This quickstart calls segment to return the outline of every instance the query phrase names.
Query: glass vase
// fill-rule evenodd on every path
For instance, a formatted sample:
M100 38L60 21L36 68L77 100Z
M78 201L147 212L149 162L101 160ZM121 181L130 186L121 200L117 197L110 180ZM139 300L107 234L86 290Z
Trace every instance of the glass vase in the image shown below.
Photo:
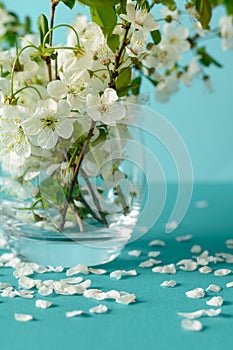
M145 200L145 176L141 166L143 162L143 153L137 150L135 159L135 148L136 142L142 142L140 130L130 130L129 126L122 124L108 127L107 137L103 137L104 141L95 143L95 132L92 136L93 142L83 156L82 163L77 174L74 167L70 169L69 164L71 157L81 156L77 149L77 143L64 140L58 143L54 149L41 152L35 146L29 160L18 156L12 152L7 155L1 155L0 185L1 193L0 222L3 233L10 247L15 254L24 260L33 261L42 265L62 265L67 267L82 264L90 266L103 264L111 261L116 258L127 243L132 237ZM104 127L99 126L98 135L105 132Z

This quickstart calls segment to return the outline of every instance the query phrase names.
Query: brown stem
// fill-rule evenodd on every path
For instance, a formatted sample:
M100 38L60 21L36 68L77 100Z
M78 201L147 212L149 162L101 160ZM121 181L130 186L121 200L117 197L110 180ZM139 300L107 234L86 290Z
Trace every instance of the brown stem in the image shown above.
M88 187L92 197L94 203L100 216L101 216L102 221L107 228L108 226L108 224L103 212L99 201L94 191L91 183L85 171L81 168L80 169L80 173L83 177Z
M129 212L129 207L125 200L125 198L121 188L119 184L116 188L119 198L123 208L124 215L127 215Z
M56 7L58 4L59 3L55 0L51 0L51 4L50 17L50 29L52 29L54 26L55 11ZM53 30L51 30L49 35L49 45L52 46L53 38Z
M56 80L60 79L58 73L58 55L56 52L55 57L55 79L58 79Z
M49 36L49 44L50 48L52 46L53 36L53 30L51 30L54 26L55 10L58 3L56 0L51 0L50 20L50 31L51 29ZM47 57L46 61L48 72L49 81L51 82L53 78L52 77L52 70L51 57Z
M85 231L83 222L82 218L76 209L77 208L73 205L72 205L75 217L76 217L80 230L80 232L84 232Z
M65 221L68 208L69 204L72 200L72 195L73 191L76 181L77 177L79 173L84 156L89 144L90 140L93 135L93 132L96 122L92 121L91 126L88 133L87 137L85 141L77 162L74 173L72 179L68 194L67 196L67 200L62 210L61 211L60 223L59 227L59 231L63 231L64 229Z
M89 211L92 216L98 221L102 223L103 223L101 219L101 217L100 219L92 209L91 207L82 195L83 194L80 194L78 200L85 205L85 206ZM78 182L77 183L78 185Z
M121 57L125 48L125 47L127 44L127 37L130 27L130 26L129 24L126 28L122 44L120 49L117 55L116 54L115 65L115 70L117 70L121 63L120 60L121 62Z
M46 62L48 73L49 82L53 81L52 80L52 70L51 59L52 58L48 57L46 58Z

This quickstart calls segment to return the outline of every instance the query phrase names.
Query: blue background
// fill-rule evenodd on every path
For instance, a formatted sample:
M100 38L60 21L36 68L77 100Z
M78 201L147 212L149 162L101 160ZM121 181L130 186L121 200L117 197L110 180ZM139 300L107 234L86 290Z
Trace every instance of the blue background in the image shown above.
M141 239L128 246L120 258L104 267L110 272L117 269L126 269L137 268L139 276L113 281L107 276L91 276L94 288L125 290L137 294L137 304L128 306L120 305L110 302L106 302L110 310L106 315L94 315L71 319L65 319L65 312L79 308L86 311L99 302L78 296L66 297L53 295L47 298L55 304L53 308L46 310L37 309L34 305L35 300L11 299L1 298L0 305L1 312L0 343L2 349L46 350L81 349L132 349L185 350L197 350L207 348L218 350L232 347L232 318L233 314L232 289L225 289L220 293L225 299L222 315L216 318L203 318L204 330L197 334L183 330L180 326L181 319L175 314L179 311L192 311L206 307L206 298L202 300L192 300L185 297L185 291L198 287L206 288L210 283L216 283L223 287L232 280L231 276L216 278L213 274L202 275L197 271L190 273L180 271L174 276L153 274L150 269L138 268L139 261L146 260L149 239L165 239L166 247L161 249L164 264L191 257L190 249L193 244L200 244L212 254L226 250L224 240L232 237L233 218L232 214L233 196L232 180L233 166L232 148L233 144L232 131L232 89L233 73L232 64L233 52L222 53L219 41L208 42L210 49L224 65L224 69L211 68L214 91L210 94L205 91L202 82L196 81L191 88L183 88L165 106L153 101L151 106L173 123L187 144L193 163L196 183L204 183L195 185L192 201L187 215L178 229L177 234L193 233L193 239L186 243L177 243L174 238L175 234L168 236L164 235L164 225L167 221L177 188L170 188L165 210L156 227ZM49 12L49 0L32 1L8 0L7 7L23 15L30 14L35 20L40 12ZM168 179L172 181L177 178L163 149L149 139L148 142L161 162ZM34 314L36 320L26 324L16 322L13 316L14 312ZM75 14L61 5L57 12L57 22L66 22ZM15 283L11 269L0 269L0 281ZM179 284L173 289L161 289L160 284L163 280L175 278ZM137 259L128 256L127 251L132 249L143 249L143 256ZM195 201L202 199L208 200L210 204L206 209L195 209ZM61 275L55 275L46 277L60 279ZM82 8L76 7L77 11L83 12ZM146 84L143 91L150 89ZM207 297L213 296L209 293Z

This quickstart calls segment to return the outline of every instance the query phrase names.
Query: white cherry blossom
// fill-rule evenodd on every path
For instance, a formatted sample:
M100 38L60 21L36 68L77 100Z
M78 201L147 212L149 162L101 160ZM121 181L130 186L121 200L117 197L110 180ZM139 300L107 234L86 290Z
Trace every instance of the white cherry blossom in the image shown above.
M115 90L111 88L106 88L104 92L101 96L97 95L88 94L86 99L87 105L87 111L90 117L95 121L99 121L104 123L108 125L115 125L117 121L118 121L124 118L126 114L126 109L122 104L117 102L118 98L117 94Z
M146 9L142 11L138 10L140 9L135 9L134 4L128 2L126 10L126 14L121 14L120 17L126 21L132 24L136 29L140 30L151 31L158 30L160 27L159 23L156 22L153 15L150 13L148 13Z
M220 20L220 31L222 39L222 46L223 50L232 49L233 49L233 16L231 15L227 16L223 16Z
M57 102L51 99L46 99L48 100L38 102L38 107L35 112L34 116L25 121L24 126L26 130L29 135L36 135L38 144L41 148L46 149L52 149L57 144L59 136L60 137L68 140L71 136L73 131L73 122L71 118L70 106L68 102L61 100L57 103Z

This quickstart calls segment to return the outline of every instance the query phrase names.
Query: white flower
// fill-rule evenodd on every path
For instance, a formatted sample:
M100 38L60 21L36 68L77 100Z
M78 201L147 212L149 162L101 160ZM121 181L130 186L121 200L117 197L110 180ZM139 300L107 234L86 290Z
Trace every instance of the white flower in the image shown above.
M186 51L190 49L190 44L187 39L189 36L189 32L188 28L182 26L178 26L173 23L166 23L163 28L163 32L164 36L162 43L163 45L167 45L172 47L175 51L179 52L182 51Z
M174 76L171 76L167 77L158 84L156 88L156 92L155 96L157 100L163 103L168 101L171 94L177 92L179 89L178 85L178 81L176 77Z
M9 96L10 92L10 81L8 79L4 78L0 78L0 100L3 104L8 96Z
M181 58L177 52L172 46L168 45L153 45L153 46L149 52L144 60L147 67L152 67L158 69L166 68L168 69L172 69L177 61Z
M104 92L101 96L97 95L88 94L86 99L87 105L87 111L91 118L95 121L99 121L105 124L110 125L115 125L117 121L118 121L125 117L126 112L125 108L122 104L115 102L119 99L115 90L111 88L106 88Z
M58 63L59 71L65 72L69 72L70 74L80 72L86 70L90 70L92 69L93 59L93 53L91 50L87 50L83 47L81 48L77 48L77 51L63 50L64 49L58 50Z
M126 48L126 50L127 54L131 57L138 57L143 54L144 51L145 53L146 42L147 44L148 37L147 33L143 31L135 31L132 36L129 44Z
M194 26L194 28L197 33L200 37L204 37L206 34L210 33L210 31L205 29L203 29L202 25L199 21L195 21Z
M139 9L135 9L134 4L129 3L131 4L127 4L127 11L126 9L127 14L121 14L120 17L126 21L132 24L135 28L140 30L151 31L158 30L160 27L159 23L156 22L152 14L148 13L147 10L140 11Z
M74 74L60 73L60 80L56 80L49 83L47 87L48 94L54 98L59 99L57 100L67 97L67 100L74 109L78 109L84 107L85 100L89 89L88 88L90 77L89 73L85 70Z
M14 17L7 12L4 8L0 8L0 19L1 17L0 26L0 36L2 36L7 32L7 28L6 24L14 20Z
M193 77L201 71L201 69L198 63L197 62L200 58L200 56L197 56L192 59L187 68L187 71L181 75L181 79L186 85L190 85L192 81Z
M164 18L171 17L172 20L177 21L178 21L179 17L179 14L177 9L173 11L171 11L168 9L169 8L165 6L161 8L161 13L163 17Z
M46 149L52 149L57 143L59 136L65 139L69 139L71 137L73 130L73 123L70 118L71 114L70 110L70 106L68 102L62 100L57 103L57 102L51 99L48 99L44 101L39 101L39 107L37 108L33 117L28 119L24 124L26 130L29 135L36 135L38 144L41 148Z
M220 19L220 29L222 40L222 46L223 50L232 49L233 49L233 17L232 15L230 16L225 16Z
M23 82L28 79L31 79L32 76L35 76L39 68L38 64L35 61L31 60L30 56L23 53L20 57L18 62L15 67L14 78L16 80ZM15 58L15 55L14 50L12 50L12 55L13 53Z
M4 150L9 151L14 151L16 155L20 156L29 157L31 153L31 146L28 138L25 132L22 122L22 116L24 113L24 109L17 106L6 106L0 109L0 113L1 117L0 118L0 141Z

